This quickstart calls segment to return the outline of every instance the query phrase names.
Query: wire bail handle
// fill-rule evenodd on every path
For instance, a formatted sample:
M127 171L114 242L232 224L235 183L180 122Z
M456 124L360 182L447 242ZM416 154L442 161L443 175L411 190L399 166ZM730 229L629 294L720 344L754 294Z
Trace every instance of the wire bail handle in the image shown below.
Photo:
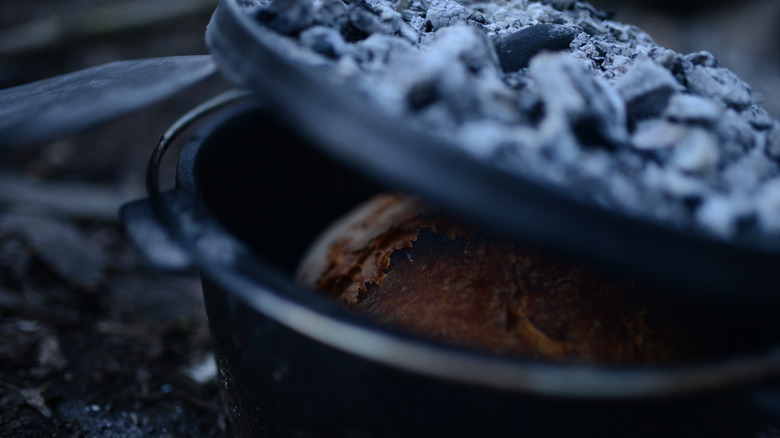
M160 193L159 180L159 168L163 158L169 147L178 136L188 128L205 117L235 102L253 96L249 90L234 89L222 93L200 104L186 113L171 125L158 142L151 156L147 166L146 181L146 187L149 198L156 199Z

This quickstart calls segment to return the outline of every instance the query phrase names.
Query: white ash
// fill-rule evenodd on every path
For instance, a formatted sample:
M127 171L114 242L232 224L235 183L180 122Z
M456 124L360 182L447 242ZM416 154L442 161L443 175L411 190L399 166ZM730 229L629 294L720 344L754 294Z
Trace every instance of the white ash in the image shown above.
M776 247L780 240L780 123L755 103L750 87L705 51L685 55L659 46L643 30L618 22L584 2L571 0L470 2L451 0L279 0L280 8L267 0L241 2L259 21L280 33L280 52L311 66L327 65L331 80L352 85L375 103L375 111L401 117L417 127L437 133L484 162L561 187L573 195L622 212L686 228L703 229L718 237L751 239Z
M691 94L675 93L670 99L662 114L663 118L679 123L692 125L699 124L710 126L714 126L721 116L723 112L723 107L715 102L711 100Z
M431 23L431 27L434 32L445 27L453 25L460 22L465 22L468 16L468 12L465 6L458 2L453 0L433 0L430 4L426 13L426 20Z

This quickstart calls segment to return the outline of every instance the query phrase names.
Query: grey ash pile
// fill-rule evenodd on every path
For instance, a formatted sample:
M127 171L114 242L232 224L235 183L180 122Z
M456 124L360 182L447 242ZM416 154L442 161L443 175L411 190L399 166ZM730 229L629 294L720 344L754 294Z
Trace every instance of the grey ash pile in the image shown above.
M658 46L646 33L633 26L612 21L609 15L583 2L569 0L470 2L447 0L290 0L283 2L244 2L248 12L278 33L280 50L330 76L333 80L354 85L381 110L405 118L418 127L437 132L480 159L554 185L593 202L630 214L687 228L705 229L714 236L778 242L780 231L780 123L754 102L750 87L707 52L682 54Z

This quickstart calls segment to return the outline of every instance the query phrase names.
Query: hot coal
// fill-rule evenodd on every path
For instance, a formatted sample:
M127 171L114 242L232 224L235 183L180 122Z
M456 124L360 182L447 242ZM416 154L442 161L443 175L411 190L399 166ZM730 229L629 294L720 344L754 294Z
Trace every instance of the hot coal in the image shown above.
M581 31L572 27L554 24L538 24L521 30L503 37L496 40L495 45L502 70L506 72L513 72L526 67L533 57L543 51L555 51L568 49L573 39Z
M257 19L277 31L283 34L294 34L312 25L313 21L313 14L311 2L304 0L292 0L288 1L271 3L266 7L261 7L256 12Z
M263 0L248 1L247 10L283 11L263 21L287 37L282 50L300 62L331 66L331 80L354 87L367 98L374 111L407 120L410 125L436 133L488 164L561 187L573 196L628 214L686 229L694 228L723 239L746 239L776 248L780 241L780 123L757 104L748 85L705 50L685 55L659 46L639 28L612 20L610 16L581 1L546 1L458 2L454 0L315 0L310 16L293 7L281 8ZM286 10L295 26L279 27ZM293 32L284 29L306 27Z
M615 87L623 99L631 116L636 119L657 118L663 112L672 96L683 88L670 72L666 69L647 58L642 58L634 63L629 70L615 81Z

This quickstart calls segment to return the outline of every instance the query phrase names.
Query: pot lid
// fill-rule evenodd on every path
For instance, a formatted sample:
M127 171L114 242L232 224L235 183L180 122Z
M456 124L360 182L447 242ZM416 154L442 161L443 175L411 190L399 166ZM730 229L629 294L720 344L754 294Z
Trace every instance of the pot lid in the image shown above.
M213 75L217 70L209 55L181 56L118 61L22 85L0 90L0 148L54 140L63 136L77 133L143 108L169 97Z
M206 32L208 45L222 73L234 82L252 90L317 147L388 188L416 194L465 219L473 221L526 244L553 249L654 284L666 290L719 302L755 305L780 304L780 269L780 232L717 233L707 222L694 220L677 223L658 219L638 206L638 210L614 208L600 198L602 187L597 184L557 184L538 171L517 172L476 157L449 138L421 128L403 116L393 115L361 94L353 83L332 81L333 64L302 61L288 51L293 40L268 27L269 20L258 19L258 11L237 0L222 0ZM598 137L594 141L611 144L603 154L620 154L623 142L642 144L637 133L647 130L648 144L653 143L653 132L672 136L674 124L656 126L644 122L640 111L652 111L652 103L640 102L646 95L630 97L631 90L640 89L648 82L659 80L668 100L678 94L685 96L675 104L678 117L684 117L686 104L697 97L690 93L680 93L678 81L652 72L659 62L656 58L625 77L626 100L637 99L623 124L632 124L632 139L609 127L594 127L601 119L584 119L580 128ZM574 41L581 34L545 25L528 34L503 36L492 45L513 44L512 38L521 40L521 45L538 44L541 52L552 38ZM726 111L754 111L754 127L764 123L766 132L779 127L751 104L743 103L744 96L730 96L734 101ZM551 80L543 75L567 70L567 63L552 55L541 55L536 67L542 71L536 82ZM707 159L707 151L691 152L688 163L694 167ZM702 59L690 59L691 66L716 69L705 54ZM707 146L706 131L700 130L701 138L697 145ZM521 69L537 52L533 52L520 61ZM612 110L610 99L602 100L607 112ZM681 169L681 176L697 171ZM564 62L563 68L555 68L555 62ZM684 167L687 158L677 158ZM717 214L717 203L710 207Z

